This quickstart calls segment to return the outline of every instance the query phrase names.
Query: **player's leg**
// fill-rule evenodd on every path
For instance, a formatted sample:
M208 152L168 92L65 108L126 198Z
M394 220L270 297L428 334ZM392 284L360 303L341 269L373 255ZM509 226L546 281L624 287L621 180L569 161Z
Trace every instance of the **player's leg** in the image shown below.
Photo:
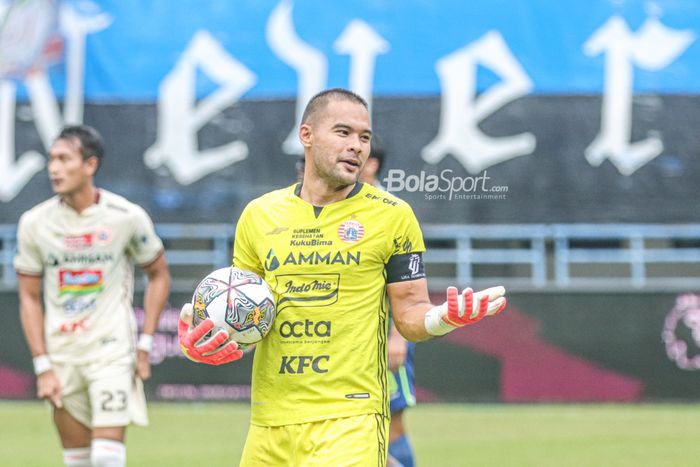
M134 365L133 359L126 357L110 362L103 362L88 365L85 372L89 382L89 393L92 412L92 422L91 460L94 467L121 467L126 465L126 448L124 442L126 428L134 418L133 414L138 396L135 386Z
M60 363L54 362L53 369L61 385L61 400L63 407L59 409L53 407L52 414L53 420L57 430L63 450L63 457L64 465L70 467L91 467L90 456L91 430L89 426L90 418L90 407L88 394L79 367Z
M122 467L126 465L126 448L124 443L125 433L125 427L107 427L95 428L93 431L93 438L91 444L91 455L92 467Z
M403 418L403 410L391 414L390 435L389 454L395 459L404 467L414 467L414 456L413 451L404 427Z
M389 375L389 381L391 393L390 405L391 417L391 422L389 432L389 454L400 463L404 467L413 467L415 463L414 455L404 424L403 413L406 408L411 407L415 405L415 393L413 363L413 357L414 345L409 344L409 346L404 365L394 372Z
M59 435L63 449L63 457L64 465L68 467L91 467L90 454L91 432L89 428L84 425L77 420L65 409L53 409L53 419Z
M396 460L391 454L388 454L387 456L387 460L386 467L403 467L401 463Z

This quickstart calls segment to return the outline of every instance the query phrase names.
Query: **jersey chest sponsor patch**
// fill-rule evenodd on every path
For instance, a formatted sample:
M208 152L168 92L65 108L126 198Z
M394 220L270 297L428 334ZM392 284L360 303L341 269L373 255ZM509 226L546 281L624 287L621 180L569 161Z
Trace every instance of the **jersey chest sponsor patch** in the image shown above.
M93 232L77 235L65 235L63 241L65 249L70 251L81 250L90 248L94 245L106 246L112 242L112 232L110 228L106 226L100 226Z
M71 270L61 269L59 272L59 295L81 295L93 293L101 291L104 287L102 270L93 269L83 270Z
M92 247L93 243L93 234L89 233L90 234L76 235L70 235L64 237L64 247L68 250L75 250L86 249Z

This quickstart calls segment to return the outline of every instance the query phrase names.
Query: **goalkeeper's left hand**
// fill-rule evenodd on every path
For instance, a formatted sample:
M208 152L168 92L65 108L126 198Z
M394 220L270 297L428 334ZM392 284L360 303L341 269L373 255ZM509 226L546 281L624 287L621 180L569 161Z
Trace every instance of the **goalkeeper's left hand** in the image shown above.
M501 286L497 286L474 293L471 288L465 289L460 296L456 287L448 287L447 292L447 301L441 305L434 307L427 312L424 321L426 332L433 336L441 336L458 328L475 323L487 316L497 315L506 307L505 288Z
M243 354L236 342L229 340L229 334L221 328L203 342L198 342L215 327L214 322L208 318L192 328L193 318L193 309L191 303L186 303L182 308L178 325L178 337L181 349L185 356L192 361L214 365L220 365L240 359Z

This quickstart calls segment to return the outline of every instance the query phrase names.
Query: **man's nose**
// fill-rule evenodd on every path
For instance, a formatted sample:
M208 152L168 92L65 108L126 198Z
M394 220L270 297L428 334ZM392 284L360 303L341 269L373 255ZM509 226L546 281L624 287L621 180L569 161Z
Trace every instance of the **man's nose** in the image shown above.
M361 153L362 149L362 146L361 141L359 135L354 135L349 138L349 142L348 143L349 149L357 154Z

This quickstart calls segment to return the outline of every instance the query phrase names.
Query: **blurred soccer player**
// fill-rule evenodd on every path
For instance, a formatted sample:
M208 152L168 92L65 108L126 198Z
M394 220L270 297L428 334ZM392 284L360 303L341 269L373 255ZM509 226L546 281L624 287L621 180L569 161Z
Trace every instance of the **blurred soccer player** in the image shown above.
M387 294L397 329L408 340L419 341L444 334L499 312L505 307L504 288L498 287L477 293L448 288L446 303L437 306L430 304L422 259L424 247L419 225L408 203L358 180L370 152L371 130L367 104L360 96L341 88L318 93L307 105L298 134L306 155L303 182L272 192L250 202L241 215L236 228L233 263L237 267L256 272L265 278L277 298L278 314L270 334L257 345L253 362L251 423L241 461L242 466L373 465L383 467L387 461L389 414L389 395L387 379ZM209 319L192 328L192 306L183 306L179 331L180 342L186 355L193 360L217 365L241 358L242 352L223 329L199 342L214 326Z
M170 279L161 240L155 234L152 222L144 210L117 195L95 187L93 179L104 155L101 136L91 126L66 126L51 146L48 158L48 171L55 196L27 211L20 218L18 229L18 252L13 263L18 274L21 324L34 362L38 397L47 399L52 407L53 419L63 447L63 459L66 466L122 466L126 464L125 431L129 423L147 424L146 404L141 381L150 377L149 355L159 316L169 293ZM136 343L136 322L132 307L134 262L141 266L149 280L144 299L145 317L142 334Z
M391 416L389 430L389 457L400 463L404 467L413 467L415 463L413 451L404 427L403 412L406 408L416 405L413 362L413 356L415 344L406 340L394 325L390 322L388 342L388 356L390 399L390 410ZM385 155L384 149L379 143L378 138L374 136L372 142L370 154L360 176L360 181L382 189L377 177L382 167Z

